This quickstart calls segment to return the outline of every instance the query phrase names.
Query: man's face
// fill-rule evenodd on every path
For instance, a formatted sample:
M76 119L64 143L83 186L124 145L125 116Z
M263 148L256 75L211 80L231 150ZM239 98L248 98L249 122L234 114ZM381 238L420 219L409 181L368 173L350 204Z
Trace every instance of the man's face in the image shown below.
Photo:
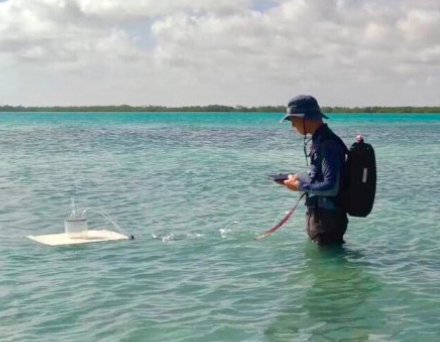
M305 135L304 125L304 121L303 118L296 117L292 117L291 120L292 127L296 129L299 134L304 135Z

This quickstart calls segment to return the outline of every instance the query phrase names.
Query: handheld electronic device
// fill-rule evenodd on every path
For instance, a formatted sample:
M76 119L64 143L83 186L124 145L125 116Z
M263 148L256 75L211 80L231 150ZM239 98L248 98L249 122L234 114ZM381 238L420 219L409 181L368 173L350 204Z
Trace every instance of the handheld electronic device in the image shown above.
M269 179L270 179L278 183L282 183L286 180L288 179L289 174L283 174L279 173L281 174L272 174L268 175Z

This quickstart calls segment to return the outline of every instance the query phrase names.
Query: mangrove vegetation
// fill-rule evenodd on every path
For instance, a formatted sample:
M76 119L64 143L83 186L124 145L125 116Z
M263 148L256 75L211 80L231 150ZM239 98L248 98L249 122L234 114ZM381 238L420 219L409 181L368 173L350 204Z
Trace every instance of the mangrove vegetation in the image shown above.
M101 112L105 113L112 112L140 112L144 113L149 112L170 112L174 113L181 112L190 112L194 113L201 112L219 112L228 113L232 112L247 113L281 113L285 112L285 106L260 106L256 107L234 106L217 105L197 106L172 107L158 106L132 106L128 105L112 106L60 106L44 107L30 106L32 107L4 105L0 107L0 112L46 112ZM394 107L372 106L370 107L322 107L323 112L328 113L440 113L440 107L431 107L427 106L423 107L404 106Z

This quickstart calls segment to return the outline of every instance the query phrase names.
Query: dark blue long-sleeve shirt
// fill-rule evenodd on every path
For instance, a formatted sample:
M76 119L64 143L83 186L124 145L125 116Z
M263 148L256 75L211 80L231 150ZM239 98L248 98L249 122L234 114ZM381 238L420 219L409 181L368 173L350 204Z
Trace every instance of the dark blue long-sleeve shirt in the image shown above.
M311 167L308 175L300 175L300 190L307 193L307 206L331 210L338 210L336 196L338 196L345 159L345 153L343 145L335 139L329 139L328 137L333 134L325 123L316 130L312 137L312 145L310 157L311 161Z

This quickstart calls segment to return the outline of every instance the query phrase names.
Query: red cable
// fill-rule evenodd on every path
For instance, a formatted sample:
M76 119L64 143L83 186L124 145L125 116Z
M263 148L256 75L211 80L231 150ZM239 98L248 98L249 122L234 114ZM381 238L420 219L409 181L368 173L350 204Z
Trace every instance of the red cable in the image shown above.
M300 197L295 205L286 215L281 221L269 230L258 236L253 239L255 240L260 240L270 235L284 225L290 218L294 212L302 198L304 197L305 193L303 193Z

